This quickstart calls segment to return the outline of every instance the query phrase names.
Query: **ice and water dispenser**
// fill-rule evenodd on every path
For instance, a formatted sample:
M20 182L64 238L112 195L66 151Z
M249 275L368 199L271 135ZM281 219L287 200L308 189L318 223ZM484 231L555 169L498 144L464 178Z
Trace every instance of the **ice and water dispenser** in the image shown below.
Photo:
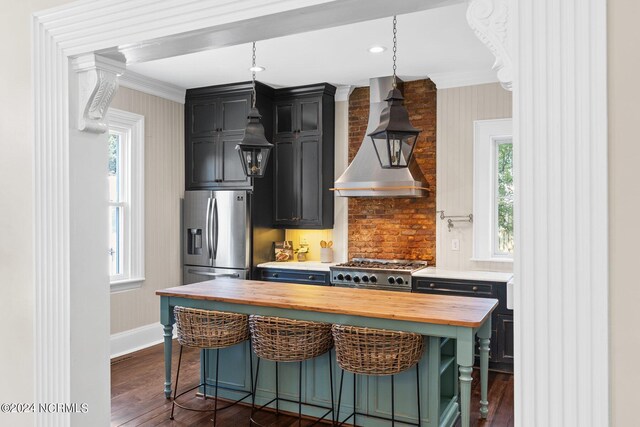
M202 228L187 228L187 239L188 237L187 246L187 253L190 255L202 255Z

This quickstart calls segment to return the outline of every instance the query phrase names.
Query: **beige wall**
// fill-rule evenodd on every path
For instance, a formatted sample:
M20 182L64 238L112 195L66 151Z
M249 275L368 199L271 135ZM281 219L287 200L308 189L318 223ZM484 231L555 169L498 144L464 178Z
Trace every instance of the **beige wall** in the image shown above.
M512 99L511 92L504 90L498 83L437 90L437 195L436 206L438 211L444 210L446 215L469 215L473 210L473 120L507 118L512 117ZM512 271L512 263L494 262L475 262L470 260L472 256L472 223L457 223L449 233L446 220L441 220L438 216L437 220L436 249L436 264L439 268L458 270L475 270ZM460 251L451 250L451 239L459 239Z
M139 114L145 116L145 275L146 279L141 288L111 294L111 334L116 333L159 322L159 300L155 294L156 290L181 284L180 237L180 218L181 212L180 201L184 192L184 105L131 89L120 87L111 105L114 108Z
M640 84L637 73L640 68L640 56L637 45L640 34L636 21L640 13L640 3L636 0L608 0L609 89L609 184L610 198L609 209L610 257L610 351L611 417L613 426L620 427L638 425L637 397L638 393L638 377L637 364L640 351L640 334L637 329L640 324L640 283L637 266L639 256L640 228L637 215L640 210L640 198L638 170L640 163L640 140L638 129L640 118Z
M0 55L2 62L0 68L0 169L0 261L0 289L2 293L4 328L2 349L0 353L0 377L4 386L0 388L0 402L32 402L34 398L34 302L33 269L34 256L33 239L33 199L32 188L33 160L31 96L31 22L30 17L33 12L69 2L66 0L3 0L0 12ZM33 425L34 419L30 414L11 415L0 413L0 425L22 426Z

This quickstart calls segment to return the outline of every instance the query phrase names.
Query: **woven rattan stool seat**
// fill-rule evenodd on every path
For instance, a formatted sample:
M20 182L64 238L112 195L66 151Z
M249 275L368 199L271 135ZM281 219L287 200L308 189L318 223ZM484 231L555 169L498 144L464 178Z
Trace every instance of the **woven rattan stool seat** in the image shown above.
M243 314L195 309L176 306L174 312L177 328L177 338L179 343L183 346L204 349L216 349L229 347L249 339L248 316Z
M314 358L329 351L333 345L331 330L331 324L255 315L251 315L249 319L253 349L257 356L264 359L280 362L291 362L302 361Z
M406 370L420 361L424 348L424 340L421 335L412 333L341 325L333 325L332 332L336 350L336 358L339 365L342 369L353 373L379 376L396 374Z

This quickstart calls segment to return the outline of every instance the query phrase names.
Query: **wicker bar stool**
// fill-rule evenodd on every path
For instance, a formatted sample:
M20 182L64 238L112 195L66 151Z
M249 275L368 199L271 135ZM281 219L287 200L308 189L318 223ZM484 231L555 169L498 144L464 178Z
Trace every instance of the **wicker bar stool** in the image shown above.
M255 380L253 390L257 390L258 379L261 359L274 361L276 369L276 397L258 408L255 408L255 395L252 407L251 424L262 425L254 420L254 414L275 402L276 406L276 414L279 414L279 401L285 401L298 404L298 424L301 425L302 413L302 405L328 410L311 425L313 425L321 421L330 414L333 423L334 408L333 383L331 368L331 350L333 343L331 332L331 324L255 315L251 315L249 319L253 350L258 357ZM327 353L329 364L329 374L331 393L331 407L327 407L309 403L302 403L302 362ZM278 387L278 365L282 362L299 362L298 400L296 401L280 397Z
M361 327L338 325L332 325L332 332L336 349L336 357L338 364L342 369L340 384L336 421L337 425L341 426L352 417L354 427L356 423L356 415L365 415L369 417L391 421L393 427L396 422L404 424L420 426L421 415L420 406L420 396L419 361L424 351L424 338L419 334ZM357 374L379 376L391 376L391 408L392 418L388 418L362 413L356 411L357 394L356 379ZM418 423L411 423L395 420L394 385L394 375L409 369L412 365L416 365L416 389L417 395ZM354 411L342 421L339 420L343 381L345 371L353 372L353 393Z
M180 345L180 349L173 401L170 419L174 420L174 412L175 406L188 410L202 412L208 412L213 411L213 423L215 427L217 412L230 407L244 400L253 395L253 389L241 398L222 407L218 408L218 388L236 391L244 391L218 385L219 361L219 350L233 346L249 339L248 316L243 314L188 308L176 306L174 312L177 328L177 338ZM206 380L206 356L202 358L203 362L204 378L201 383L178 394L178 384L183 348L185 347L197 348L203 350L216 349L216 371L214 384L208 384ZM189 407L179 403L176 399L193 390L203 386L203 396L207 399L207 387L215 387L215 400L213 409L202 409ZM253 386L253 373L252 358L250 354L250 379Z

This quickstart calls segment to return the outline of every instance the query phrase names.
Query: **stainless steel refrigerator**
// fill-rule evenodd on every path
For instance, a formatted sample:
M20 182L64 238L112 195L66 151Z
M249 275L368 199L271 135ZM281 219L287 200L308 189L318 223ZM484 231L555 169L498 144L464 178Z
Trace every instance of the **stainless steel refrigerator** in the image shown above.
M274 230L260 225L262 221L252 221L252 194L245 190L228 190L212 191L205 190L201 191L186 191L183 206L183 277L184 285L223 277L243 279L251 278L252 265L269 260L272 255L272 242L282 239L283 230Z

